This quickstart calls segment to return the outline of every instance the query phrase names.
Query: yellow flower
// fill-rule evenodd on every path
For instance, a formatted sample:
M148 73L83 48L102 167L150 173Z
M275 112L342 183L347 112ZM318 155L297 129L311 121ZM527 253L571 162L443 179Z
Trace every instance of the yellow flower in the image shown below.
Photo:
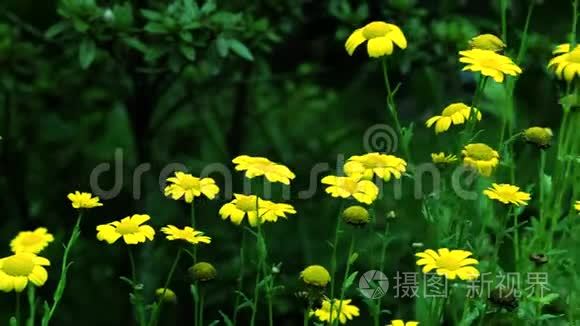
M426 125L429 129L435 123L435 133L437 134L448 130L451 125L458 125L463 124L467 121L469 121L470 115L472 111L472 108L463 103L454 103L449 105L443 110L441 115L434 116L430 118L426 121ZM482 116L479 110L473 108L476 113L477 120L481 120Z
M155 290L155 294L159 299L160 297L161 302L172 303L176 303L177 301L177 297L176 295L171 289L167 288L160 288Z
M557 54L561 54L568 53L570 50L570 44L568 43L563 43L565 44L560 44L556 46L552 53L552 54L556 55ZM576 49L580 49L580 44L577 44L575 48Z
M578 202L577 200L574 206L577 212L580 213L580 199Z
M505 204L514 204L517 206L523 205L527 205L527 203L531 198L529 193L518 191L521 189L515 185L505 184L499 184L493 183L492 186L482 192L489 198L492 199L497 200Z
M183 229L180 229L173 225L167 225L166 227L162 227L160 230L168 236L165 237L169 240L182 240L192 244L205 243L211 243L211 238L207 236L203 235L204 233L196 230L188 226Z
M575 48L573 51L562 54L550 60L547 68L553 70L556 76L560 79L564 79L570 83L576 76L580 76L580 48Z
M415 321L409 321L405 322L402 320L391 320L391 323L388 325L386 326L415 326L419 325L419 322Z
M327 298L325 298L322 303L321 307L310 313L310 315L314 315L322 322L328 322L328 324L332 324L337 317L338 312L338 318L341 324L345 324L348 320L352 320L354 317L359 316L359 308L349 303L353 300L347 299L348 300L343 300L341 305L341 300L337 299L333 299L332 310L331 309L331 301Z
M245 176L250 179L259 176L265 176L268 181L273 182L279 182L288 185L290 184L290 180L295 178L295 174L286 166L273 162L266 158L260 157L253 157L245 155L240 155L231 161L236 164L235 169L238 171L246 171Z
M274 222L278 221L278 217L287 218L286 214L296 214L296 211L292 205L283 203L276 203L269 201L264 200L263 207L260 207L260 215L263 221Z
M490 176L495 168L499 163L499 153L487 145L480 143L466 145L462 151L464 158L464 165L471 168L475 170L484 176Z
M326 188L326 192L330 194L333 197L349 198L353 197L358 201L363 203L370 204L377 198L379 191L378 187L372 182L368 180L361 180L361 176L344 177L334 176L326 176L320 181L324 184L331 185Z
M220 208L219 213L223 220L229 218L235 225L240 225L246 215L251 226L256 226L258 221L256 210L256 204L262 213L263 212L266 201L253 195L234 194L235 198L230 202L225 204Z
M516 76L522 73L521 68L514 63L508 56L501 55L489 50L473 49L458 52L461 56L459 61L467 64L463 69L463 71L467 71L480 72L482 75L492 77L497 83L502 83L504 79L504 75Z
M447 155L443 152L439 152L441 153L431 153L432 162L436 164L450 164L458 160L457 156L452 154Z
M300 273L300 277L306 284L315 286L320 287L325 287L331 281L331 277L327 269L322 266L318 265L311 265L306 268Z
M70 193L66 196L72 203L72 207L76 209L85 208L92 208L102 206L102 203L99 202L99 196L92 197L92 194L90 193L75 191L74 193Z
M121 221L115 221L104 225L100 225L96 228L98 232L97 237L98 241L105 241L110 244L116 242L119 238L123 237L123 241L127 244L136 244L144 242L148 240L153 240L155 233L154 229L148 225L140 225L149 220L151 216L144 214L135 214L132 216L123 218Z
M483 34L472 38L469 42L470 47L473 49L490 50L490 51L499 52L503 50L507 46L501 39L496 36L492 34Z
M367 50L369 57L379 57L392 54L394 48L393 43L403 50L407 47L407 41L403 33L399 27L393 24L377 21L370 23L363 27L355 30L348 38L345 44L345 48L349 55L352 55L356 48L365 41L367 41Z
M201 178L193 177L192 175L181 172L176 172L175 177L171 177L166 180L172 184L165 187L164 192L165 196L170 196L173 200L178 200L182 198L182 196L187 203L192 203L194 198L199 196L204 195L210 199L214 199L219 191L219 187L217 186L212 178Z
M407 163L402 159L395 156L378 153L370 153L359 156L353 156L349 158L344 166L345 173L349 176L361 176L365 179L371 179L373 175L374 175L386 181L390 180L392 176L396 179L400 179L402 175L406 170Z
M42 266L49 266L50 262L48 259L34 255L33 253L24 252L20 252L11 256L0 259L0 290L6 292L14 291L18 292L22 292L27 285L29 281L36 286L42 286L46 282L48 275L47 270Z
M462 280L471 280L476 278L480 275L478 270L472 266L478 264L477 260L473 258L467 258L473 254L469 251L463 250L450 250L446 248L442 248L437 251L428 249L423 252L417 253L415 255L420 258L416 263L419 266L424 265L422 269L423 273L427 273L434 269L436 270L437 275L442 275L451 280L455 279L457 276Z
M27 252L37 254L47 247L54 239L53 235L47 232L47 228L38 228L33 231L25 231L19 232L17 236L11 241L10 245L12 252L16 253L21 252Z

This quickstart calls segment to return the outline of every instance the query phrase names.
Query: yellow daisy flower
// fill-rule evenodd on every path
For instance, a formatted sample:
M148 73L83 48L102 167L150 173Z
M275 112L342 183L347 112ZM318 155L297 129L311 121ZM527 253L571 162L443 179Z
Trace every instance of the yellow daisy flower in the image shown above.
M322 322L328 322L328 324L332 324L337 317L338 312L338 318L341 324L345 324L347 320L351 320L355 317L360 315L359 308L355 306L350 304L352 300L348 299L342 301L338 299L333 299L333 303L327 298L325 298L322 303L321 307L310 313L311 316L314 315ZM332 305L332 311L330 310Z
M415 326L419 325L419 322L415 321L409 321L405 322L402 320L391 320L391 323L386 326Z
M349 198L353 197L358 201L363 203L370 204L377 198L379 191L378 187L372 182L368 180L361 180L361 175L357 176L344 177L334 176L326 176L320 181L324 184L330 185L326 188L326 192L330 194L333 197Z
M278 217L287 218L286 214L296 214L296 210L292 205L283 203L276 203L269 201L264 201L264 207L260 207L260 215L263 221L274 222L278 221Z
M467 144L462 151L464 158L464 165L471 168L475 170L479 173L484 176L490 176L495 168L499 163L499 153L487 145L482 143Z
M145 242L148 240L153 240L155 233L154 229L148 225L140 225L151 219L150 216L145 214L135 214L129 217L126 217L119 221L115 221L104 225L97 226L97 239L100 241L105 241L110 244L115 242L122 237L124 242L132 245Z
M449 105L443 110L441 115L434 116L430 118L426 121L426 125L429 129L435 123L435 134L441 133L448 130L452 124L455 125L460 125L465 123L465 121L469 121L470 115L472 111L472 108L463 103L454 103ZM481 120L482 116L479 110L473 108L476 113L477 120Z
M403 33L399 27L393 24L379 21L375 21L368 24L361 28L355 30L346 40L345 47L349 55L352 55L356 48L365 41L367 41L367 50L369 57L379 57L392 54L394 48L393 43L403 50L407 47L407 41Z
M47 259L28 252L20 252L11 256L0 259L0 291L8 292L12 291L21 292L25 289L29 281L36 286L42 286L46 282L48 275L47 270L42 266L49 266L51 262Z
M220 208L219 213L224 220L229 218L235 225L240 225L246 215L251 226L257 226L258 220L256 210L256 204L262 214L268 201L266 201L254 195L234 194L234 199L230 202L225 204ZM255 202L258 201L258 204Z
M70 193L66 196L71 202L73 208L77 209L84 208L92 208L102 206L102 203L99 202L99 196L92 197L91 193L75 191L74 193Z
M517 206L523 205L527 205L527 203L531 198L529 193L518 191L521 189L515 185L505 184L500 184L492 183L492 186L482 192L488 197L488 198L499 201L505 204L514 204Z
M562 54L570 52L570 43L564 43L556 46L552 53L552 54L556 55L558 54ZM576 49L580 49L580 44L577 44L575 48Z
M164 192L165 196L168 196L175 200L179 200L183 197L187 203L192 203L194 198L203 195L210 199L214 199L219 191L219 187L215 184L215 180L211 178L201 178L193 177L191 174L187 174L183 172L175 172L175 177L171 177L166 180L172 184L165 187Z
M443 152L439 152L441 153L431 153L431 158L433 163L438 164L450 164L456 162L458 159L456 155L451 154L447 155Z
M442 248L437 251L428 249L423 252L417 253L415 255L420 258L416 263L418 267L424 265L422 269L423 273L427 273L434 269L436 270L437 275L442 275L451 280L455 279L457 276L462 280L471 280L477 278L480 274L476 268L470 265L478 264L477 260L473 258L467 258L473 254L469 251L463 250L450 250L447 248Z
M503 50L507 45L498 37L492 34L483 34L473 37L469 42L469 44L472 49L491 50L489 51L499 52Z
M47 247L50 243L54 241L54 238L52 234L48 233L47 229L42 227L32 231L25 231L19 232L17 236L11 241L10 245L12 252L16 253L21 252L27 252L37 254Z
M374 175L388 182L393 177L396 179L400 179L402 175L406 170L407 163L402 159L395 156L378 153L370 153L359 156L352 156L349 158L344 166L345 173L349 176L361 176L365 179L371 179L373 175Z
M473 49L458 52L461 56L459 61L467 64L463 69L463 71L467 71L480 72L482 75L492 77L496 82L501 83L504 81L504 76L507 75L516 76L522 73L521 68L514 63L509 57L499 54L489 50Z
M268 181L273 182L278 182L289 185L291 180L295 178L295 174L286 166L273 162L266 158L260 157L253 157L246 155L240 155L231 161L236 164L235 169L239 171L246 171L245 176L250 179L259 176L265 176Z
M580 213L580 199L578 202L577 200L574 206L577 212Z
M548 69L551 69L559 79L563 79L569 82L571 82L575 77L580 76L580 48L575 48L573 51L565 53L551 59L548 65Z
M169 240L182 240L192 244L205 243L211 243L211 237L203 235L204 233L196 230L191 227L187 226L183 229L180 229L173 225L167 225L166 227L162 227L160 230L168 236L165 237Z

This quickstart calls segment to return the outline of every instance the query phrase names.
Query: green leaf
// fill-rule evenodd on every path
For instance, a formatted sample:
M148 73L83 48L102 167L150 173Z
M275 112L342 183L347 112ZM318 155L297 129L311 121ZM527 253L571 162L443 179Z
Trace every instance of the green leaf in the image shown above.
M144 30L153 34L163 34L168 32L168 31L165 25L160 23L154 22L150 22L145 26Z
M18 326L18 322L16 318L17 317L12 316L9 321L9 325L12 326Z
M357 260L359 256L358 253L354 252L356 253L353 253L350 257L348 262L350 266L351 265Z
M243 43L238 40L234 39L230 39L229 42L229 46L232 50L234 52L239 56L249 61L253 61L254 59L253 55L252 54L248 48Z
M343 285L343 288L345 291L350 288L350 287L353 283L358 273L357 270L350 275L349 276L345 281Z
M199 298L199 297L197 288L193 283L190 287L191 292L194 300L194 302L198 302Z
M180 44L179 48L184 57L191 61L194 61L196 56L195 49L190 45L184 44Z
M96 44L92 39L88 38L84 38L81 42L79 46L79 60L80 64L83 69L87 69L93 62L95 58L96 52Z
M201 13L206 15L212 13L217 7L215 1L216 0L207 0L204 4L201 9Z
M216 40L216 44L217 50L220 56L222 57L226 57L229 51L229 48L230 44L227 39L220 35Z
M208 325L209 326L214 326L219 324L220 322L220 320L215 320Z
M62 33L67 29L71 26L70 25L69 22L65 21L61 21L53 25L47 29L45 33L45 37L48 39L52 39L56 36Z
M153 10L143 9L139 12L146 18L150 20L157 21L164 19L163 18L163 14Z
M219 313L221 315L224 322L226 326L233 326L233 323L230 318L226 315L220 310Z

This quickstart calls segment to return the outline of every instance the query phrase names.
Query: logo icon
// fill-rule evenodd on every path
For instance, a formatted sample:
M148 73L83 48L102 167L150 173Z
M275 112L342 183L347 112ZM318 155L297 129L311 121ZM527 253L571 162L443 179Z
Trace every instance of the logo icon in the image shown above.
M378 299L384 296L388 290L389 284L388 279L386 275L380 271L374 270L369 270L362 275L359 280L359 291L366 297L372 299Z

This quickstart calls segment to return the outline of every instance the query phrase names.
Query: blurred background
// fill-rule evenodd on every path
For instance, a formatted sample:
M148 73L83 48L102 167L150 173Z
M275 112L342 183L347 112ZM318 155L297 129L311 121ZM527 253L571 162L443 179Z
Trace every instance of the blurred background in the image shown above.
M211 163L231 164L231 159L240 154L264 156L288 166L298 175L290 189L290 201L299 213L266 228L271 263L282 263L277 283L285 287L277 294L276 325L295 325L301 321L303 307L293 294L298 288L297 274L308 264L328 265L330 250L326 240L331 238L338 205L319 188L313 199L299 200L295 194L310 187L312 165L328 162L330 169L314 176L317 183L323 174L335 173L338 158L364 153L364 131L376 124L390 124L379 61L369 59L363 46L350 58L344 49L344 41L353 30L373 20L385 20L401 26L410 45L388 58L392 85L400 84L396 97L403 126L415 125L411 148L414 163L431 161L429 155L457 131L435 138L432 129L424 128L424 121L454 101L470 102L476 86L473 74L462 73L457 52L467 47L468 39L480 33L501 34L500 1L443 1L410 0L354 1L336 0L316 1L272 0L244 1L130 0L51 0L45 1L2 0L0 7L0 157L1 255L9 255L9 242L18 231L46 226L57 238L42 255L52 260L48 283L38 291L42 297L50 298L58 280L62 247L77 217L65 196L74 190L91 191L90 172L104 162L112 168L99 176L100 188L110 190L118 183L118 194L103 200L104 207L91 210L83 221L81 239L74 250L69 284L53 324L58 325L131 325L130 288L118 277L130 275L126 249L121 243L109 246L96 240L95 226L136 213L150 213L155 228L166 224L187 225L190 216L187 204L164 198L159 179L168 163L182 163L196 176ZM566 42L571 25L570 0L553 0L543 5L539 0L532 15L527 53L520 65L525 70L516 86L515 131L534 125L558 128L562 111L558 104L558 83L545 71L553 46ZM219 276L208 291L206 321L220 319L219 310L231 316L237 275L242 228L220 219L218 209L231 198L220 197L213 201L197 200L198 227L214 238L212 244L198 250L199 257L216 265ZM379 206L377 216L393 210L398 218L393 227L386 273L414 270L411 242L433 243L432 228L421 215L421 199L410 195L394 201L390 187ZM162 286L177 247L159 239L137 248L139 276L151 301L153 289ZM164 324L189 324L194 316L186 271L191 263L184 258L172 283L180 304L164 310ZM494 83L488 85L481 106L486 139L495 144L499 136L500 115L506 104L503 87ZM515 59L530 0L512 0L507 11L507 53ZM380 244L360 230L359 265L363 271ZM400 316L413 316L413 301L385 297L384 307ZM7 320L13 310L13 294L1 294L0 299L0 320ZM535 153L516 143L516 160L526 163ZM537 172L525 166L517 171L520 184L527 184ZM355 300L363 315L353 324L366 325L370 319L363 302ZM133 183L136 166L149 162L151 168ZM234 172L233 191L242 192L242 174ZM253 270L248 268L245 285L252 286ZM218 173L212 175L222 187L225 178ZM274 188L273 198L281 200L281 188ZM249 318L248 309L242 311L241 320Z

